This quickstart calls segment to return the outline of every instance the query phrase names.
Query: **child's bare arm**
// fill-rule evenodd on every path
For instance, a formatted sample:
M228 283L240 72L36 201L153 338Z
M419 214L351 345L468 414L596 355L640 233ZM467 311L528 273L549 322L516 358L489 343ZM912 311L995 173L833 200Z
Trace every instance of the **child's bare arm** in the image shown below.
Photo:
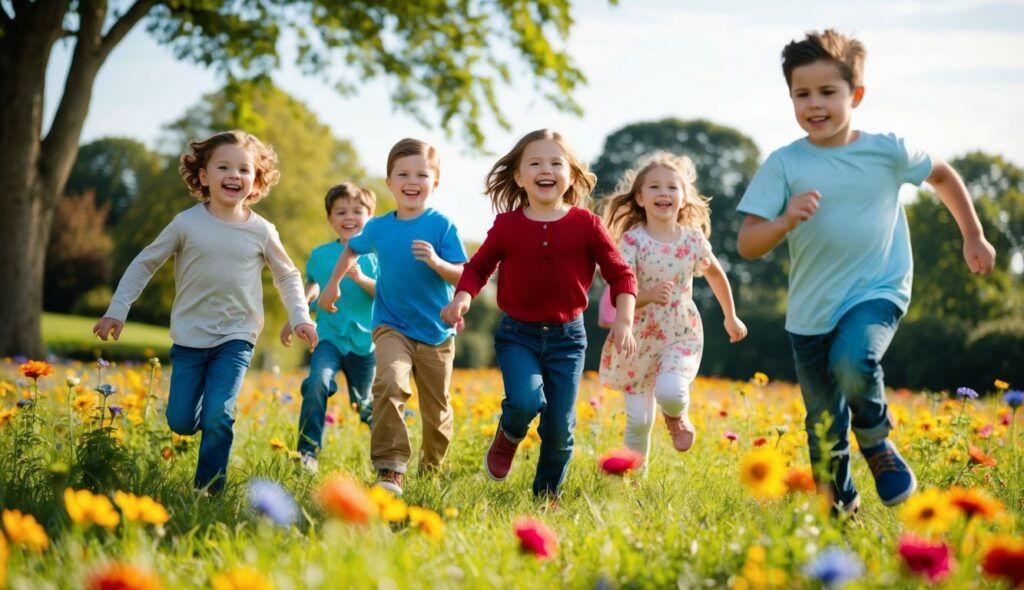
M801 223L812 218L820 206L821 195L816 191L810 191L791 197L788 202L785 211L773 220L769 220L755 215L748 215L744 221L739 233L737 245L740 255L747 259L758 258L768 253L784 240L787 234Z
M977 274L987 274L992 270L995 258L995 250L986 239L971 198L959 174L947 163L941 160L934 160L932 171L926 180L935 190L940 199L955 219L963 239L963 256L971 271Z
M346 246L335 267L330 278L323 287L318 300L318 307L323 310L332 313L337 311L335 304L340 294L339 285L341 279L357 261L359 255L350 248Z
M631 356L638 348L632 332L632 327L634 319L635 303L635 296L630 293L620 293L616 298L616 311L615 318L610 328L610 337L618 352L622 353L627 357Z
M415 259L425 263L447 282L453 285L457 285L462 274L463 270L463 263L451 263L442 259L438 256L431 243L423 240L413 240L412 244L412 248Z
M736 315L735 306L730 284L726 275L717 258L712 255L709 259L710 264L705 271L705 276L713 292L723 311L724 318L724 325L732 344L741 340L747 335L747 329L745 325Z

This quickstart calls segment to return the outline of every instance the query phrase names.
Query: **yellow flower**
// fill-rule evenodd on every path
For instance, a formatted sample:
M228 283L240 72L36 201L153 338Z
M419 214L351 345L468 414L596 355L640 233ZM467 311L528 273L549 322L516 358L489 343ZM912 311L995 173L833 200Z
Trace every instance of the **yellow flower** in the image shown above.
M67 488L64 495L66 509L73 522L88 526L94 524L110 529L116 527L120 521L120 517L107 497L93 494L87 490L75 490Z
M72 403L75 410L80 413L84 413L90 410L94 405L95 395L91 394L80 394L75 397Z
M766 386L769 382L769 378L765 373L761 372L755 372L752 381L755 385L760 386Z
M16 413L16 408L12 408L8 409L0 409L0 428L4 427L11 421L13 417Z
M244 566L238 566L226 572L219 573L213 576L211 583L214 590L273 590L273 585L270 580L258 571L252 568Z
M445 509L445 517L449 519L456 519L459 515L459 509L455 507L449 507Z
M169 519L169 515L164 507L149 496L137 496L133 494L117 491L114 495L114 501L120 508L126 521L141 521L147 523L160 525L166 523Z
M6 588L6 576L7 566L8 550L6 538L4 535L0 534L0 588Z
M994 386L999 390L1005 390L1009 388L1009 384L1003 380L997 379L994 382Z
M900 510L900 516L903 522L911 529L923 533L941 534L947 530L957 517L957 511L951 503L949 497L936 488L931 488L911 496Z
M408 508L406 503L402 500L393 496L391 493L379 486L374 486L369 490L370 498L377 504L381 518L387 522L392 523L404 521L408 514Z
M743 458L741 466L741 481L756 498L763 499L771 499L783 496L787 489L785 481L787 472L784 457L775 449L768 447L761 447L752 451Z
M270 446L273 451L284 451L288 448L286 444L280 439L275 437L270 439L269 442Z
M10 542L24 547L39 554L48 547L49 541L45 531L31 514L24 514L18 510L4 510L2 514L2 521L6 535Z
M408 508L408 513L411 526L418 526L422 532L432 539L439 539L443 536L444 526L440 516L435 511L420 507L413 506Z

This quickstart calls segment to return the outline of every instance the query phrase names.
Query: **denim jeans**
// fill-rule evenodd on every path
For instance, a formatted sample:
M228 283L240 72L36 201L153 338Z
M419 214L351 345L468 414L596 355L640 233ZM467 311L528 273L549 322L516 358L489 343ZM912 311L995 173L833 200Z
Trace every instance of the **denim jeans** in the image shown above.
M245 373L253 358L253 344L242 340L233 340L211 348L193 348L173 344L170 351L172 366L169 397L166 415L170 429L180 435L192 435L201 430L202 435L195 478L195 487L202 488L208 486L211 491L218 491L224 487L230 451L232 446L235 402L242 386Z
M789 334L794 353L796 371L807 413L805 421L812 464L817 468L822 458L821 443L814 430L826 411L833 419L827 432L828 442L832 444L828 466L832 473L831 487L834 500L846 505L858 495L851 478L849 432L851 425L861 448L876 446L886 439L892 427L884 394L883 371L880 363L896 331L902 312L894 303L882 298L857 304L843 315L835 328L827 334L808 336Z
M351 353L342 354L335 345L329 341L321 340L311 355L308 377L301 384L302 403L299 420L299 441L297 447L299 452L314 454L322 448L328 398L337 392L336 374L339 370L344 374L347 385L349 403L355 406L362 422L369 424L372 408L370 393L375 371L374 354L362 355Z
M500 427L511 441L519 441L525 437L533 419L540 413L538 432L541 442L537 471L533 486L534 494L557 494L572 454L576 401L583 368L587 340L582 316L564 324L522 322L504 315L495 336L496 357L501 370L505 389Z

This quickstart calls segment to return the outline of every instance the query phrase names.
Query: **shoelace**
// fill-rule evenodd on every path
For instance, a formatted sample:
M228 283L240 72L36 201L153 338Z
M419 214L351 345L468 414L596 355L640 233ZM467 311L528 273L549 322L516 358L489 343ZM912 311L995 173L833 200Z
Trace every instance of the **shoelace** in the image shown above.
M889 448L874 455L868 459L869 466L872 472L876 477L886 471L902 472L903 470L896 460L895 453Z

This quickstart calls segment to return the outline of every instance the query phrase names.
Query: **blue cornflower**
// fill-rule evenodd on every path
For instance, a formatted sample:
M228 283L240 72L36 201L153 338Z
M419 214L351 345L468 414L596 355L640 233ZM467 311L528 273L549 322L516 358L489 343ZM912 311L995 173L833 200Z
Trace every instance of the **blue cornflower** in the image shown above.
M111 405L107 408L112 417L120 415L123 413L123 407L118 405Z
M101 368L105 368L109 366L110 362L102 358L98 358L96 362L97 367Z
M262 478L256 478L249 481L248 488L248 498L251 507L267 517L278 526L286 527L295 522L298 516L298 506L290 494L277 482Z
M22 408L27 406L32 403L32 399L21 399L16 402L16 406L19 408Z
M101 384L94 389L105 397L112 395L117 391L116 387L110 384Z
M864 567L860 559L853 553L833 546L823 551L804 566L803 573L809 577L820 581L827 587L838 587L863 575Z
M963 398L976 399L978 398L978 393L973 389L969 387L959 387L956 391L957 395Z
M1024 392L1017 390L1010 390L1005 393L1002 400L1009 406L1014 409L1019 408L1024 402Z
M416 412L414 410L410 409L406 409L404 412L404 417L408 417L411 418L416 416Z
M291 394L286 392L282 395L281 402L285 404L289 403L294 399L292 395Z

